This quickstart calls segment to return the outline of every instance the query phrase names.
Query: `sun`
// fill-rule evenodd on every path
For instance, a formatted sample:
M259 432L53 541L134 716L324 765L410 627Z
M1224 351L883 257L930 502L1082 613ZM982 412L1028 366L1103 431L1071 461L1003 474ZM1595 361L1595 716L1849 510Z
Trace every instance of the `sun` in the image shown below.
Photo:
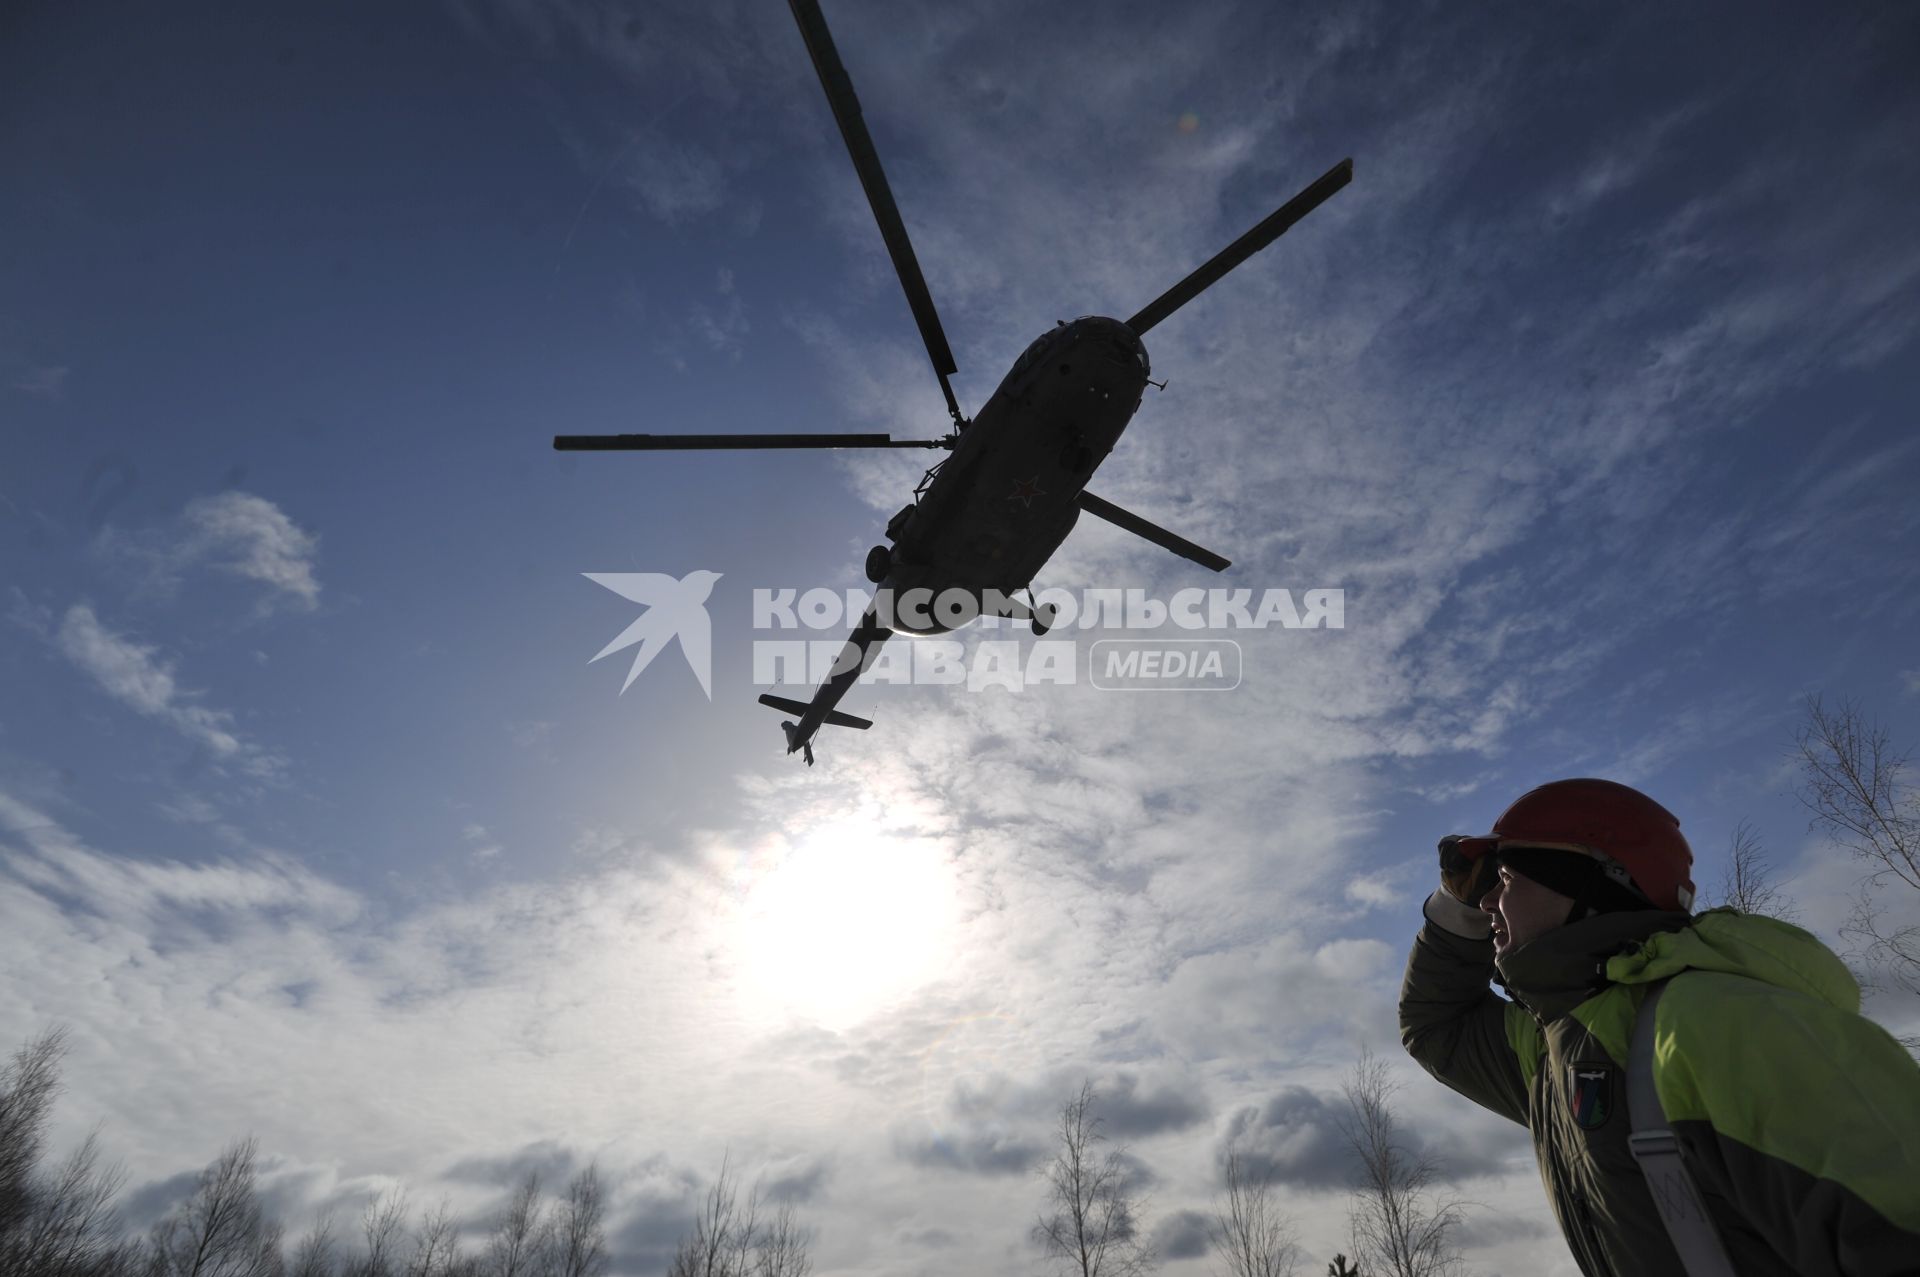
M838 1031L873 1016L945 971L954 958L956 881L942 845L932 839L887 834L859 821L817 828L749 876L735 921L741 994L762 1016L781 1019L801 1018Z

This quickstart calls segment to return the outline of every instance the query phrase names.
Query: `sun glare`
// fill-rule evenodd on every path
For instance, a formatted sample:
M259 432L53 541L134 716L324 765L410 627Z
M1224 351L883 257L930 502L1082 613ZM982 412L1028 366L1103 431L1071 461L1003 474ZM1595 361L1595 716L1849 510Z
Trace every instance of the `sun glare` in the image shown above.
M954 879L939 843L927 839L884 837L863 826L848 824L819 829L749 879L738 919L741 992L766 1015L783 1018L798 1016L838 1030L869 1017L934 978L949 963L954 935Z

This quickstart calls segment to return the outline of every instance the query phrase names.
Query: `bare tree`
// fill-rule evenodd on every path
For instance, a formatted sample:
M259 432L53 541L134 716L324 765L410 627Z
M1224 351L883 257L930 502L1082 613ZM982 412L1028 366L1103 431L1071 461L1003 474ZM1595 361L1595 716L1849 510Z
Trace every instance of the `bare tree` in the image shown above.
M758 1194L750 1194L744 1206L740 1202L729 1159L724 1157L719 1173L708 1192L691 1230L682 1240L669 1269L669 1277L747 1277L757 1232Z
M1721 903L1745 914L1765 916L1792 922L1798 913L1772 882L1772 867L1757 832L1749 822L1742 820L1733 833L1721 887Z
M507 1208L498 1221L487 1246L486 1268L493 1277L538 1277L545 1268L550 1248L551 1229L539 1189L539 1176L537 1170L529 1170L515 1188Z
M336 1268L333 1251L334 1241L332 1218L321 1219L301 1240L293 1253L292 1262L288 1269L288 1277L334 1277Z
M415 1237L414 1249L406 1268L407 1277L447 1277L458 1259L458 1236L448 1202L443 1199L437 1207L423 1216L422 1223Z
M1464 1216L1464 1203L1434 1193L1439 1168L1431 1156L1410 1147L1399 1135L1389 1101L1395 1088L1383 1063L1365 1048L1343 1088L1349 1107L1339 1123L1360 1165L1360 1179L1350 1206L1350 1225L1358 1263L1383 1277L1443 1277L1461 1270L1461 1260L1450 1236Z
M596 1164L590 1164L571 1181L554 1225L557 1277L601 1277L607 1262L604 1227L604 1199Z
M402 1270L402 1256L406 1248L408 1230L406 1224L407 1203L405 1190L383 1191L369 1200L362 1213L360 1226L363 1242L363 1251L349 1270L351 1277L397 1277Z
M1224 1154L1225 1197L1216 1201L1211 1231L1214 1248L1225 1256L1228 1277L1292 1277L1301 1254L1291 1223L1280 1211L1269 1179L1255 1175L1235 1143L1230 1141Z
M23 1045L0 1072L0 1273L55 1277L120 1277L133 1271L143 1257L143 1248L125 1238L112 1204L125 1175L118 1167L100 1167L97 1135L91 1133L57 1170L43 1175L37 1167L44 1147L45 1127L59 1089L58 1069L66 1048L66 1029L54 1026Z
M1042 1172L1047 1182L1047 1203L1051 1213L1040 1217L1031 1234L1046 1258L1076 1277L1132 1277L1152 1271L1155 1257L1140 1235L1123 1149L1111 1149L1102 1154L1100 1147L1106 1140L1093 1107L1096 1098L1090 1082L1083 1082L1081 1089L1062 1109L1055 1156Z
M1863 715L1855 703L1845 700L1829 711L1818 696L1807 699L1805 721L1795 737L1802 772L1798 796L1812 815L1811 826L1824 832L1873 867L1863 885L1852 917L1841 933L1860 945L1866 963L1902 990L1920 993L1920 926L1890 926L1883 922L1884 907L1878 897L1883 890L1904 886L1920 892L1920 794L1901 785L1908 754L1894 748L1886 731Z
M668 1277L808 1277L812 1270L811 1231L800 1224L790 1204L783 1204L770 1220L761 1221L760 1190L757 1183L742 1202L729 1159L723 1158L720 1172L706 1196L689 1232L683 1237L670 1266Z
M0 1272L51 1276L114 1273L129 1268L138 1255L138 1247L124 1240L113 1202L125 1175L119 1167L102 1169L98 1164L97 1136L91 1133L53 1176L30 1187L31 1208L13 1231L0 1240Z
M799 1224L791 1203L783 1203L768 1224L764 1226L755 1242L751 1277L808 1277L812 1270L810 1253L811 1231Z
M152 1248L154 1277L278 1277L280 1270L280 1226L264 1217L258 1196L258 1143L250 1136L228 1146L201 1174L192 1196L154 1230Z
M59 1064L66 1050L66 1029L54 1026L21 1047L0 1072L0 1241L25 1222L32 1209L33 1189L32 1178L42 1151L47 1118L59 1088Z

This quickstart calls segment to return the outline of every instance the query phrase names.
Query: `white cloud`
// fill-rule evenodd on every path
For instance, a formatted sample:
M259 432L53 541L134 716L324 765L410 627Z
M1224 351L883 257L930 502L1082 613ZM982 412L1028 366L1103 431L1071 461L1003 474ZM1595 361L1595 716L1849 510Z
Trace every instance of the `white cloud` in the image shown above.
M498 858L502 853L503 849L484 826L477 823L469 823L462 829L462 838L470 847L469 856L476 862L486 862Z
M1546 197L1549 208L1558 216L1577 216L1588 212L1606 198L1640 183L1662 160L1671 158L1670 147L1674 133L1701 116L1706 104L1700 101L1669 110L1618 139L1603 145L1567 187Z
M1407 896L1402 874L1394 871L1383 871L1353 879L1346 886L1345 893L1348 898L1366 909L1388 907L1402 903Z
M194 703L197 694L179 687L171 664L158 649L116 633L102 625L90 606L78 603L68 608L57 629L46 635L59 653L92 678L101 691L140 714L168 724L183 735L208 749L217 761L257 777L269 777L281 771L285 761L236 734L231 713Z
M675 141L659 135L641 134L634 137L616 180L651 216L671 227L711 213L722 206L728 195L725 168L717 157L697 144Z
M736 294L727 291L723 306L715 309L697 301L690 306L688 322L690 329L706 343L709 348L737 362L743 354L746 334L751 330L743 300Z
M1196 812L1123 803L1135 769L1065 771L987 803L993 782L941 794L931 759L977 747L980 720L934 713L891 763L747 783L728 831L689 858L661 859L642 837L601 828L582 840L603 853L573 882L481 888L406 915L267 852L188 863L103 852L17 799L0 806L0 964L33 960L37 980L0 988L0 1025L63 1018L78 1029L62 1121L68 1134L104 1117L106 1140L143 1181L190 1170L232 1132L252 1128L287 1168L290 1222L364 1183L368 1168L478 1208L480 1189L445 1177L452 1163L547 1146L598 1158L621 1187L615 1228L677 1229L698 1179L677 1170L678 1197L641 1194L659 1160L709 1176L725 1150L778 1185L804 1179L810 1209L833 1223L822 1267L898 1269L905 1257L858 1240L925 1231L928 1185L950 1180L942 1220L964 1238L952 1262L994 1264L1005 1220L1029 1212L1032 1182L1016 1172L1042 1154L1060 1098L1091 1076L1116 1133L1164 1185L1198 1189L1211 1096L1246 1103L1248 1060L1286 1060L1320 1035L1380 1031L1391 974L1380 944L1314 924L1321 900L1267 895L1269 878L1295 878L1329 848L1311 824L1274 832L1278 851L1193 823ZM761 886L795 863L788 827L869 830L875 855L901 850L899 874L936 874L953 911L936 968L893 990L900 920L835 907L841 948L870 932L887 999L831 1029L781 1010L755 957L766 923ZM464 844L492 845L484 824L459 827ZM904 901L907 883L880 878L887 901ZM138 1095L126 1083L132 1057L141 1059ZM1195 955L1219 935L1244 937Z
M22 847L8 856L9 866L20 881L80 904L85 910L122 926L139 926L181 911L209 910L232 916L267 915L290 909L325 925L349 923L361 910L354 895L322 879L296 861L279 853L256 853L246 861L226 860L195 864L130 860L95 852L47 815L5 794L0 794L0 827Z
M320 588L312 568L318 539L300 528L275 504L256 495L240 492L226 492L189 501L182 519L187 532L176 551L185 562L205 561L215 568L263 583L308 610L317 604Z
M57 401L65 398L65 388L71 369L66 366L42 366L32 368L13 383L15 389L44 399Z
M0 794L0 963L37 974L0 988L0 1023L12 1032L57 1018L75 1029L56 1135L65 1141L104 1120L103 1139L129 1163L135 1185L192 1170L226 1139L250 1129L308 1188L288 1190L289 1226L303 1227L327 1200L366 1186L369 1166L434 1198L444 1189L470 1208L484 1199L460 1187L459 1165L541 1145L599 1159L614 1188L613 1232L625 1235L643 1214L671 1234L682 1224L696 1187L728 1151L749 1182L763 1170L772 1190L802 1199L833 1191L836 1148L859 1147L885 1177L887 1120L912 1083L888 1097L845 1084L774 1048L764 1035L779 1023L749 1020L727 954L732 925L725 856L661 876L614 869L568 886L499 888L402 918L272 852L190 864L95 851L45 812Z
M309 612L318 605L321 587L314 570L319 538L297 524L273 502L251 493L231 491L191 499L171 526L130 533L111 527L102 530L99 545L109 557L139 569L143 588L164 594L176 590L184 573L203 567L268 587L258 606L263 615L281 604Z

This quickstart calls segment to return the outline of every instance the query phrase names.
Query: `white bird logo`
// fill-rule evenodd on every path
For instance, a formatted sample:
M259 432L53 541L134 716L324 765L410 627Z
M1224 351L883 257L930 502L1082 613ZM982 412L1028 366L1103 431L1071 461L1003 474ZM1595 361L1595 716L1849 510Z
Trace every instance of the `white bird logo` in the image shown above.
M663 573L586 573L582 575L629 600L643 605L648 609L588 662L590 663L639 642L640 646L621 690L622 694L670 641L678 637L682 652L710 701L711 624L704 605L721 574L699 569L679 579Z

